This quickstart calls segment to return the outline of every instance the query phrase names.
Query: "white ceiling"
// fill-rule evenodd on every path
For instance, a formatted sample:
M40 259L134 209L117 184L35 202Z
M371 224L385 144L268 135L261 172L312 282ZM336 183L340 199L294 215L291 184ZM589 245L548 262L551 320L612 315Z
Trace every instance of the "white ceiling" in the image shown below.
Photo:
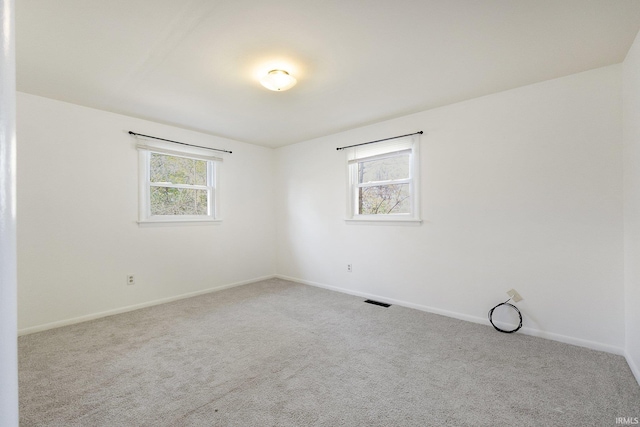
M16 1L17 83L20 91L183 127L259 145L277 147L411 113L623 61L640 25L640 0L242 0L224 1L202 0L20 0ZM269 92L258 83L258 73L282 62L299 82L288 92Z

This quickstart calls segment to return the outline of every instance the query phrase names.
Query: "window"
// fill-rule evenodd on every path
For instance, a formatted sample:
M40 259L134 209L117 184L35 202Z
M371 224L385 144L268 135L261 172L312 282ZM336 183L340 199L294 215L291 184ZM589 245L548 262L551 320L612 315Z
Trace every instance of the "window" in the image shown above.
M217 204L216 177L220 159L190 152L173 151L153 146L138 145L140 160L140 203L139 222L178 222L211 221L217 220Z
M348 155L349 175L349 206L348 219L368 221L419 221L418 206L418 155L417 144L418 138L415 136L386 142L360 146L352 148Z

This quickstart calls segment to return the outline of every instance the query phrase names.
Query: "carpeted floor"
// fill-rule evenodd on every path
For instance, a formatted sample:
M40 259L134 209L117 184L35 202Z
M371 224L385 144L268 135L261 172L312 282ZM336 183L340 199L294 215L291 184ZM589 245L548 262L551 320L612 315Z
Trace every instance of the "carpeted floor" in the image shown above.
M21 426L490 426L616 426L616 417L640 417L640 389L623 357L518 334L500 334L492 328L397 306L385 308L363 303L362 298L274 279L19 338Z

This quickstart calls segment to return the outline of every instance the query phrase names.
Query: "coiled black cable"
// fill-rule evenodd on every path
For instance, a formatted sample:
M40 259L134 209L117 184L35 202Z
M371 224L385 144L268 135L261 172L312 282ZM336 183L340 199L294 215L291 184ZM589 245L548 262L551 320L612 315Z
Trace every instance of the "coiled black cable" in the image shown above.
M495 329L501 332L506 333L513 333L519 330L522 326L523 318L522 320L522 315L518 308L514 305L509 303L511 299L510 297L508 300L502 303L498 304L489 310L488 317L490 322ZM511 330L505 330L498 327L493 323L492 317L494 310L498 307L503 305L510 306L516 311L519 317L519 325L515 329Z

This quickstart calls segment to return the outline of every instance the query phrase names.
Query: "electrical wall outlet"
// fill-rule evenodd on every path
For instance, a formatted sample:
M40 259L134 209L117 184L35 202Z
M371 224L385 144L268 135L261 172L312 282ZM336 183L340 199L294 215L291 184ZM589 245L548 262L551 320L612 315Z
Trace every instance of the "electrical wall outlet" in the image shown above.
M352 272L352 264L347 264L347 272Z
M508 291L507 292L507 293L511 298L514 302L518 302L522 300L523 299L516 290L512 289Z
M135 276L133 275L127 275L127 285L134 285L135 283Z

